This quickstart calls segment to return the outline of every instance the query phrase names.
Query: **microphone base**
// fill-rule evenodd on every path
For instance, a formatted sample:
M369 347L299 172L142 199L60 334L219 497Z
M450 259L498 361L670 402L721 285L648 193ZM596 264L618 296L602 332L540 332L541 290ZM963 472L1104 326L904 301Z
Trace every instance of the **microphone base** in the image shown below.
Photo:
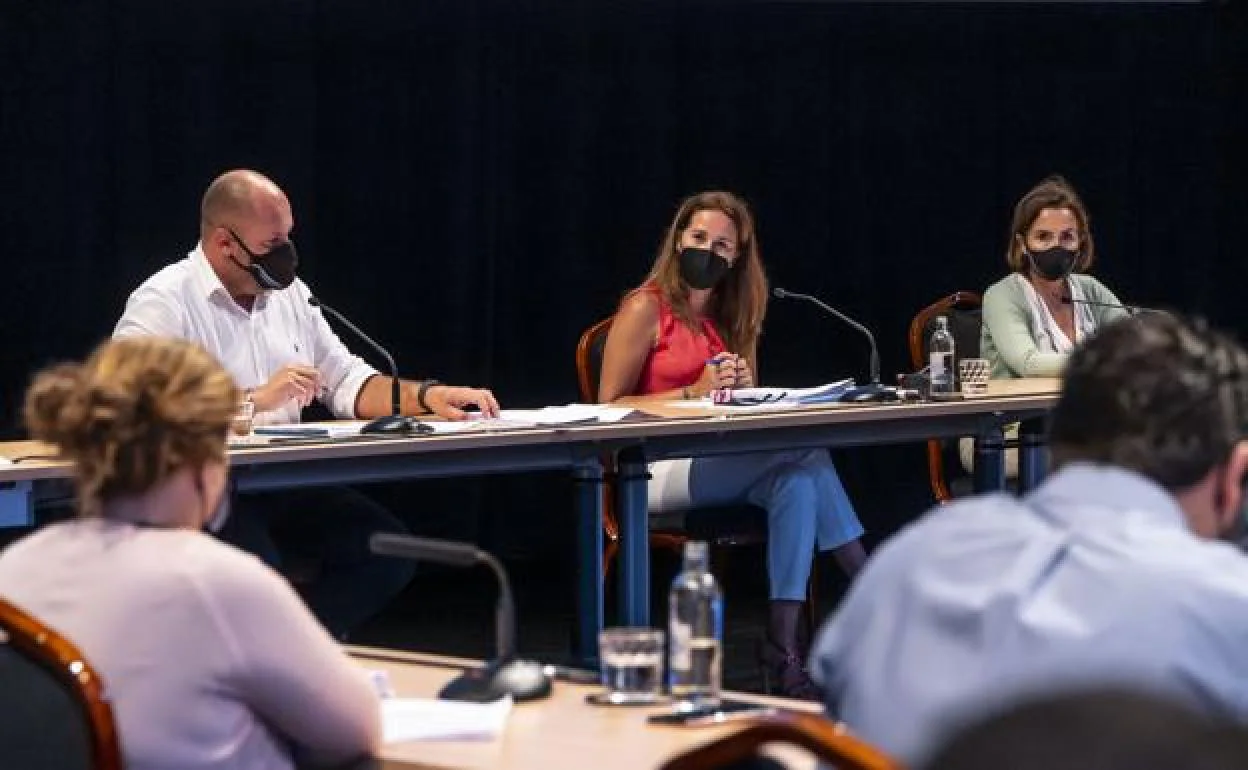
M902 401L902 397L897 387L885 385L876 382L850 388L838 399L841 403L873 403Z
M360 428L360 433L371 435L404 436L428 434L433 432L433 428L413 417L401 415L388 415L371 420Z
M440 699L476 702L490 702L508 695L518 702L547 698L551 693L551 680L542 665L533 661L509 660L492 662L481 668L469 670L447 684L438 694Z

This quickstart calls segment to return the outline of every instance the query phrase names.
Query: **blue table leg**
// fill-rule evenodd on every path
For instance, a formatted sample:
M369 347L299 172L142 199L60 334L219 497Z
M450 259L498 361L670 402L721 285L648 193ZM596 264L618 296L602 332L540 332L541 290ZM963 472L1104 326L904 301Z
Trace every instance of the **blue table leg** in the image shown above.
M598 668L598 635L604 624L603 569L603 467L600 461L592 460L574 469L575 507L577 520L578 548L577 622L573 645L574 653L584 667Z
M1020 494L1030 491L1040 484L1047 472L1049 462L1047 441L1046 418L1034 418L1020 422L1019 485Z
M620 528L619 577L619 615L621 624L631 626L647 626L650 622L649 596L650 590L649 538L647 492L648 474L643 453L635 448L620 452L618 459L617 498L617 516Z
M34 507L32 487L32 482L28 481L0 483L0 528L13 527L29 527L34 525Z
M1002 426L994 422L981 428L976 438L975 447L974 480L974 492L980 493L1004 490L1005 486L1004 434Z

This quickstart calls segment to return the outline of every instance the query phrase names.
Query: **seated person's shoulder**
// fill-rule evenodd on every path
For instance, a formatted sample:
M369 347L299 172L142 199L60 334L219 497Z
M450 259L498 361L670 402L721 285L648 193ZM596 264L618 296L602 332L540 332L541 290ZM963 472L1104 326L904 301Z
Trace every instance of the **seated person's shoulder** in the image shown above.
M1070 277L1079 287L1083 294L1098 301L1113 301L1113 294L1101 281L1092 275L1082 274L1075 274Z
M1020 502L1014 495L1004 492L996 492L955 500L934 507L907 528L920 532L932 533L955 532L967 528L1013 529L1026 521L1034 518L1030 508Z
M214 595L225 597L255 592L286 591L288 587L281 576L257 557L233 546L221 542L211 535L197 532L187 532L187 539L181 555L181 570L202 589Z
M1019 287L1016 282L1016 274L1012 273L1005 276L985 289L982 298L986 304L990 300L1003 301L1007 301L1014 297L1019 293Z
M659 317L660 309L660 300L656 291L641 288L631 292L623 299L616 316L616 322L618 323L630 320L635 321L654 321Z
M894 564L904 572L917 563L932 563L949 559L957 560L957 554L986 549L1010 548L1044 529L1032 512L1010 494L998 493L953 501L936 507L904 527L872 554L868 567Z
M139 285L138 289L150 292L166 292L175 293L185 290L192 281L193 273L189 260L184 259L166 265L151 275Z

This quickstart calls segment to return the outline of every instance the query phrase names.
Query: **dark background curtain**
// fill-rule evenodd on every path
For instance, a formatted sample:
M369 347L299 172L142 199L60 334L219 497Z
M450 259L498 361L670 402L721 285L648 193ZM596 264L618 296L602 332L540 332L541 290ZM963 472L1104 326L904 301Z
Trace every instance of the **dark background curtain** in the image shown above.
M220 0L194 4L160 0L7 0L0 9L0 239L9 276L1 283L0 412L6 436L19 436L18 406L31 372L50 361L83 355L112 329L130 289L195 246L199 195L214 174L240 165L267 172L291 195L305 281L391 348L408 375L491 385L507 406L561 403L576 398L572 353L578 335L642 278L680 197L712 186L736 190L754 204L772 283L817 294L877 330L887 376L909 368L904 332L914 311L953 289L981 290L1004 273L1005 231L1014 201L1046 173L1065 173L1090 206L1100 260L1094 271L1125 300L1195 311L1237 331L1245 328L1240 230L1248 215L1245 151L1248 121L1248 23L1233 4L985 4L610 0ZM472 537L512 552L540 552L567 537L567 482L554 476L413 485L379 491L418 528ZM858 336L802 306L774 303L760 355L764 380L806 384L866 373L866 347ZM851 490L867 506L888 484L923 484L921 452L912 448L837 453Z

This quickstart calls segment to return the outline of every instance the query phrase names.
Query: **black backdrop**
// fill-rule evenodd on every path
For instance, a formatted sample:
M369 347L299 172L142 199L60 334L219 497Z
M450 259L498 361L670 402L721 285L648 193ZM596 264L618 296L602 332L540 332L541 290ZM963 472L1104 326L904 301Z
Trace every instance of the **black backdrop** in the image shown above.
M1248 215L1245 144L1248 118L1248 22L1233 5L1055 5L613 0L223 0L194 4L149 0L7 0L0 9L0 231L7 276L0 284L0 405L5 433L15 436L21 391L35 367L83 353L111 329L130 288L195 245L198 196L209 179L227 167L248 166L272 175L291 195L306 281L393 349L409 375L492 385L507 405L534 405L574 399L573 347L582 328L611 311L622 292L640 279L679 197L715 185L737 190L755 204L765 260L774 283L816 293L878 330L887 375L906 368L904 332L914 310L956 287L980 290L1002 273L1005 227L1014 200L1044 174L1061 170L1079 186L1092 210L1102 278L1126 300L1199 311L1234 329L1245 328L1240 228ZM429 509L466 521L459 534L523 546L521 514L547 510L541 529L556 527L567 509L562 481L542 478L479 485L445 484L398 496L411 515ZM806 383L866 372L862 340L799 306L771 308L761 355L765 380ZM851 491L864 496L883 465L921 477L918 454L883 453L848 459Z

